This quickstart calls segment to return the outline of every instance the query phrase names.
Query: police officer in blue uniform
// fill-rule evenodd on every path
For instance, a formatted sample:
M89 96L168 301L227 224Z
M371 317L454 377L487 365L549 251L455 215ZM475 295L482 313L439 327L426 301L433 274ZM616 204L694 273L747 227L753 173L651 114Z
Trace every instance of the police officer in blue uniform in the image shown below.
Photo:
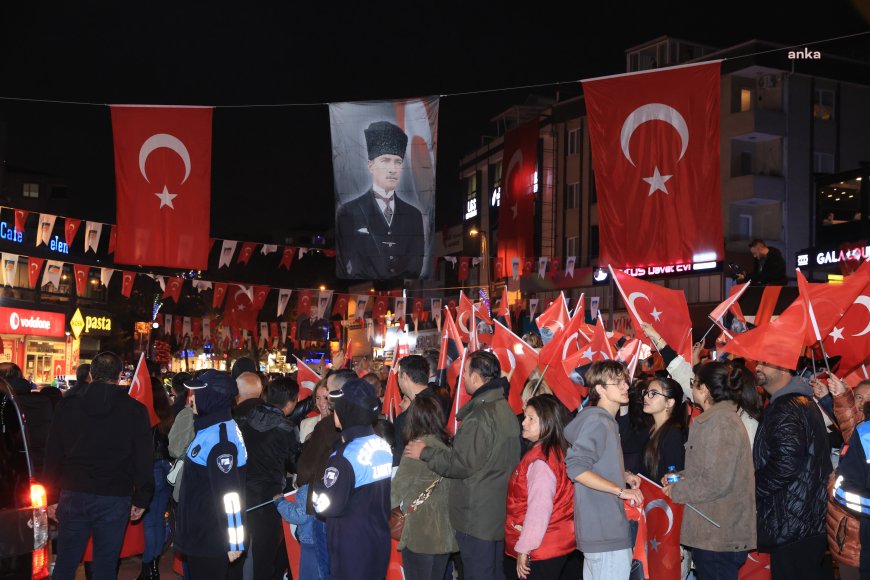
M327 464L322 480L314 484L312 497L315 511L326 520L331 580L382 579L386 577L391 545L388 522L390 509L390 482L392 463L392 452L388 443L374 432L373 425L376 421L379 401L372 385L361 379L352 379L337 391L330 393L330 401L334 406L334 419L336 428L341 430L341 438Z
M232 402L238 393L236 382L229 373L209 369L197 379L184 383L193 394L196 434L184 455L184 474L179 495L175 547L187 557L192 580L205 579L242 578L241 565L232 565L245 549L244 492L245 470L247 455L242 435L231 415Z

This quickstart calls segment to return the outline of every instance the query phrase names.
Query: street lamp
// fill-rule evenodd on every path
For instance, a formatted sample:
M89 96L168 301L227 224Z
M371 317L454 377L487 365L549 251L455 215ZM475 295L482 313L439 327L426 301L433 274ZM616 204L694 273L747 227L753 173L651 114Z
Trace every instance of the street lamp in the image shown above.
M481 240L481 248L482 268L483 272L480 279L480 284L486 289L487 299L491 302L493 298L492 296L490 284L490 259L488 245L488 241L486 233L475 228L473 228L469 231L470 237L475 237L480 236Z

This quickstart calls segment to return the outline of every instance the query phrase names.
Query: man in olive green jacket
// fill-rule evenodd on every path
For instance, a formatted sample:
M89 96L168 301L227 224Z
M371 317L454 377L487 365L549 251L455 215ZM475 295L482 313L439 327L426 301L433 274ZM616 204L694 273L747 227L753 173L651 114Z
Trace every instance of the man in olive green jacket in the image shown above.
M502 378L498 360L491 352L477 351L467 357L462 378L465 389L472 399L456 414L461 423L450 449L435 449L418 440L408 443L405 449L405 456L423 460L433 472L453 480L449 495L450 520L456 532L466 580L477 580L503 577L504 529L508 480L520 458L520 433L519 424L505 397L508 382Z

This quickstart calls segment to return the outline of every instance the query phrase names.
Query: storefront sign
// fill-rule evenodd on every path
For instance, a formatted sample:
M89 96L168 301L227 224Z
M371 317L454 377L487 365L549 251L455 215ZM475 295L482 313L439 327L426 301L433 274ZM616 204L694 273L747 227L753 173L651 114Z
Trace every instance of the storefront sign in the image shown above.
M111 334L112 328L112 319L109 313L103 312L98 310L82 309L77 309L70 321L70 326L75 337L78 338L82 334L93 336L106 336Z
M0 307L0 333L8 334L29 335L52 337L65 337L65 316L61 313L31 310L15 308Z
M17 243L23 243L23 232L17 230L5 222L0 222L0 238L9 241ZM46 244L50 250L65 254L69 254L69 246L57 236L53 236Z
M858 262L870 258L870 245L867 246L819 251L816 249L810 249L802 251L797 254L797 265L810 267L837 264L847 261L853 261Z

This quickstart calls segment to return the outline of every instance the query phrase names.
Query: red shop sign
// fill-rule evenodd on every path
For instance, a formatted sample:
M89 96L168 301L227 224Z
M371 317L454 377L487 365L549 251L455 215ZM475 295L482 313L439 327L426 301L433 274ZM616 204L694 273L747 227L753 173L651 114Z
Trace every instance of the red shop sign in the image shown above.
M14 308L0 307L0 333L23 335L31 335L55 337L65 337L65 314L59 313Z

